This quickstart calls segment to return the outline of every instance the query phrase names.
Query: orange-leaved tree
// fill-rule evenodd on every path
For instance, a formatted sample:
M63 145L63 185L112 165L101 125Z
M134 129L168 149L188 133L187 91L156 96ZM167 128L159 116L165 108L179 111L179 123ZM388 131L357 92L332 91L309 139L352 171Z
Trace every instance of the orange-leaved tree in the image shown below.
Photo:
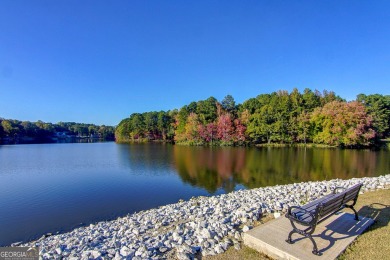
M359 102L346 102L334 101L324 105L322 108L316 108L313 112L310 120L312 128L313 143L320 143L335 146L344 146L348 147L357 146L366 146L372 143L375 136L375 132L372 127L372 118L367 113L363 104Z

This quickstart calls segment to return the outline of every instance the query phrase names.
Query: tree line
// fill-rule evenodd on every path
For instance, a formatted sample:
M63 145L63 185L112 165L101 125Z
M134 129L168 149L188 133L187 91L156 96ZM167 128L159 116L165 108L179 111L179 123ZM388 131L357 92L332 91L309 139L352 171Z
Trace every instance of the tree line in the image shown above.
M390 136L390 95L375 94L371 95L359 94L355 101L347 102L332 91L313 91L307 88L302 93L295 89L290 93L282 90L268 94L262 94L238 104L231 95L227 95L223 100L219 101L213 97L186 105L181 108L168 111L137 113L131 114L129 118L123 119L116 128L115 134L117 142L150 141L170 141L178 144L199 145L241 145L264 144L270 145L283 144L311 143L341 147L350 147L371 146Z
M64 137L93 137L108 140L114 140L115 134L115 128L111 126L89 124L70 122L60 122L56 124L40 121L34 122L0 118L0 139L6 139L10 142L17 142L25 140L29 140L31 142L48 142L53 141L53 138L61 136Z

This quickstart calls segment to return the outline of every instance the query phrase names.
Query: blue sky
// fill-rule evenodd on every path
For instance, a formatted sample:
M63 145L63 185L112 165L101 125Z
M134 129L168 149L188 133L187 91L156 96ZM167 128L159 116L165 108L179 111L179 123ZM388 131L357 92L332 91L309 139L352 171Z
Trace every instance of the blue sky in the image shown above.
M26 0L0 0L0 117L23 120L52 122L67 121L114 125L132 113L179 108L186 104L213 96L220 100L230 93L238 103L262 93L270 93L281 89L290 91L295 87L302 91L306 88L332 90L347 100L355 99L357 94L390 94L390 1L211 1L140 1Z

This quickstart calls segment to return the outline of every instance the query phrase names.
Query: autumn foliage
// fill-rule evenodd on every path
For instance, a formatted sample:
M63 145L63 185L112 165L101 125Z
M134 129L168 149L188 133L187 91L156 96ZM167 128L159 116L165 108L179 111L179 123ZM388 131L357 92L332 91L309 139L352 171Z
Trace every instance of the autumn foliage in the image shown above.
M295 88L291 93L280 91L269 94L262 94L237 105L232 96L228 95L220 102L213 97L186 105L178 110L140 113L135 113L120 123L116 130L117 140L125 142L132 141L146 141L161 140L190 145L246 145L267 143L274 144L315 143L333 146L352 147L369 146L378 141L378 137L385 138L390 136L390 96L360 94L357 101L347 102L332 92L327 91L319 92L306 89L301 93Z
M372 117L366 113L364 105L358 102L352 102L348 103L344 102L334 101L321 108L317 108L313 113L311 117L311 122L313 126L313 141L316 143L320 143L337 146L353 146L362 145L369 146L375 137L375 132L372 127Z

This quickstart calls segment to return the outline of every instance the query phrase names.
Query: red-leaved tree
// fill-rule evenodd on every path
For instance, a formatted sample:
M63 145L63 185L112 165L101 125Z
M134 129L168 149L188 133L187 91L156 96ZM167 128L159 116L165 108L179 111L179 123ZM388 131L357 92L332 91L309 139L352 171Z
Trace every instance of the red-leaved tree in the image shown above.
M227 113L223 114L221 114L217 119L217 133L218 139L225 142L229 142L233 141L234 128L233 125L232 118L231 114Z
M207 142L212 142L212 141L217 139L217 127L216 123L212 122L205 125L200 124L198 128L200 138L204 141Z

